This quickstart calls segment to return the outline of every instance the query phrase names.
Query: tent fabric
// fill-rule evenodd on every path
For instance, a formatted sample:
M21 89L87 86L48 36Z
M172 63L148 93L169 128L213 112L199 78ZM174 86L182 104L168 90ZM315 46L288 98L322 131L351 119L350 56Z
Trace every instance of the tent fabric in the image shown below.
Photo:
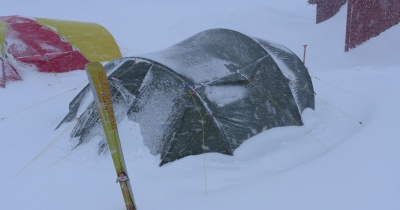
M0 43L4 43L5 39L6 32L8 25L8 24L1 21L0 22ZM4 46L0 44L0 56L3 57L4 55Z
M102 26L97 24L80 22L59 20L48 19L42 18L36 18L36 21L41 24L47 26L51 28L55 28L57 33L64 38L70 43L76 47L90 62L95 62L110 61L122 57L121 53L118 46L116 42L109 32Z
M314 93L310 77L304 65L294 53L282 45L252 37L227 29L212 29L200 33L164 50L137 57L118 59L104 66L110 73L109 78L117 121L126 116L131 120L139 123L144 142L153 154L159 154L161 159L160 165L191 155L201 154L205 152L215 152L230 155L245 141L256 134L275 127L302 125L301 114L306 108L315 109ZM81 116L70 136L80 138L80 144L87 142L95 135L101 134L101 126L93 102ZM85 88L70 104L70 112L62 123L74 120L89 88ZM103 149L107 144L104 140L99 149Z
M4 49L4 45L2 44L1 43L5 43L5 38L7 29L9 25L7 23L0 21L0 83L0 87L5 87L5 81L7 77L7 80L19 80L20 78L16 71L15 71L9 66L7 62L5 64L4 59L5 53Z
M109 61L121 57L118 47L112 36L102 26L92 23L86 23L38 18L28 18L17 16L6 16L0 18L1 41L0 46L2 50L1 62L3 76L0 79L0 86L5 87L6 80L20 80L18 73L18 68L32 68L42 72L57 72L57 73L80 69L84 69L84 65L89 62Z
M7 80L20 80L20 78L18 74L14 69L9 66L7 62L4 62L5 51L4 50L4 45L0 44L0 87L5 87L5 81L7 77ZM0 43L4 43L5 41L6 32L9 25L7 23L0 21Z

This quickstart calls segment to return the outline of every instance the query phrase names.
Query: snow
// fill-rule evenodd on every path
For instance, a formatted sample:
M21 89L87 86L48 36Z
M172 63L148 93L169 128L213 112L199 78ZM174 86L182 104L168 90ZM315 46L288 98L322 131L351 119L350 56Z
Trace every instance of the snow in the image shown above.
M229 104L239 100L245 97L246 90L244 87L238 86L206 86L206 90L205 90L207 98L211 101L217 104L218 107L223 107Z
M159 157L151 155L150 151L143 143L139 125L125 118L118 125L135 197L139 210L166 209L176 210L181 209L276 209L283 210L304 209L395 210L400 209L400 170L397 166L400 157L398 136L400 99L397 94L400 89L400 40L400 25L395 26L347 53L344 52L344 40L346 7L342 7L338 15L328 21L315 25L315 7L307 4L306 0L290 0L272 1L252 0L246 1L232 0L210 1L181 0L159 1L154 0L114 1L99 0L77 1L61 1L40 0L29 2L18 0L3 0L0 14L61 19L99 23L108 29L115 37L125 56L148 53L164 49L201 31L213 28L229 28L249 35L276 42L288 48L302 58L304 44L308 44L306 63L312 76L316 97L316 111L305 110L303 117L305 125L301 127L287 127L271 129L255 136L237 149L233 157L220 154L211 154L192 156L158 167ZM0 132L1 136L0 159L0 209L125 209L110 155L97 155L97 149L101 139L95 136L90 142L72 151L78 140L69 138L73 123L63 125L57 130L53 130L68 112L68 104L87 82L86 74L83 70L59 74L43 73L26 69L20 72L23 81L8 82L5 89L0 89Z

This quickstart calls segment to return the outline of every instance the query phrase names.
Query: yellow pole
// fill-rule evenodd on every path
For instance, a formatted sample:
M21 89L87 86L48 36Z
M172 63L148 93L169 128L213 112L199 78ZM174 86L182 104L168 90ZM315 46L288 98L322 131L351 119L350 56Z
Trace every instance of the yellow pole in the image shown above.
M118 133L117 125L113 108L111 95L110 92L106 73L103 67L100 63L88 63L85 67L89 79L89 83L94 96L95 101L106 137L117 175L117 180L120 184L120 186L125 202L127 210L136 210L136 206L134 200L133 194L129 180Z

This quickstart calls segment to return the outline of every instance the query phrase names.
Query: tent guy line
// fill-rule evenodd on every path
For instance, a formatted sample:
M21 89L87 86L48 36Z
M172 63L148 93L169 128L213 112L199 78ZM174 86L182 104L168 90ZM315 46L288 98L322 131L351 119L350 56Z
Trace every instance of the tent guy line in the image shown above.
M84 148L88 145L90 144L85 144L83 145L82 145L72 150L72 151L61 157L60 158L49 165L46 167L48 168L60 162L68 157L78 151L80 151L80 149Z
M316 77L311 77L322 82L323 83L333 87L340 90L344 92L358 97L362 99L366 100L366 97L355 93L345 89L333 84L321 79L320 77L314 76Z
M308 68L307 69L307 70L311 76L312 79L315 79L322 82L322 84L328 85L333 87L346 93L352 95L356 96L363 99L366 99L366 97L356 93L350 91L344 88L340 87L339 86L322 79L322 78L318 76L314 73Z
M315 92L311 92L308 90L305 91L313 95L322 101L326 103L332 107L337 111L343 114L360 125L364 124L359 120L347 113L331 103L320 96L314 91ZM330 85L337 88L339 88L338 89L346 92L351 94L352 93L336 86ZM292 82L291 84L301 88L301 86L295 82ZM364 99L366 99L367 98L357 95L360 97ZM329 85L331 84L327 83L325 84L329 84ZM354 95L358 96L355 94L354 94ZM317 78L316 76L315 78Z
M64 130L52 141L43 149L34 157L15 175L17 176L21 173L33 163L37 160L49 149L65 135L67 131L68 131L76 124L78 120L77 121L73 123Z
M52 141L48 144L47 143L46 147L41 150L35 157L31 159L31 161L20 170L16 175L17 176L27 168L34 162L38 159L49 149L57 142L74 126L79 122L80 118L75 118L75 120L65 129ZM78 148L74 147L76 148L71 152L68 154L59 159L48 166L47 167L54 165L67 157L74 153L79 149L87 145L85 145ZM86 113L89 110L85 110Z
M69 130L79 121L78 117L74 123L73 123L67 128L54 140L50 143L30 161L24 168L20 170L17 174L18 175L42 155L59 140ZM200 109L198 109L201 120L203 136L204 162L205 184L205 191L207 195L206 173L206 158L204 134L204 118L208 116L210 117L214 117L212 113L207 113L203 116L200 111ZM74 88L65 92L33 105L7 116L0 119L2 120L34 107L41 104L49 101L55 98L77 89L80 86L87 81L81 82L81 84ZM242 76L247 79L249 83L253 85L266 97L274 103L287 115L297 124L301 125L285 112L277 102L273 100L263 91L252 82L250 77L243 75ZM48 166L48 167L52 166L66 158L87 145L86 143L84 146L80 146L78 149L74 150ZM338 111L353 119L357 122L357 119L355 119L327 101L320 97L319 98L333 107ZM303 128L303 130L327 150L330 150L307 130ZM193 96L196 90L194 89L188 90L188 91L193 101L197 107L197 104ZM128 71L126 69L123 74ZM315 92L314 94L318 97Z
M255 84L252 81L249 77L246 77L244 76L250 84L251 84L263 94L266 98L272 102L284 113L291 119L292 119L294 123L300 127L310 136L318 143L327 151L329 151L329 149L319 140L313 135L312 136L311 132L304 128L304 126L298 122L282 108L283 107L279 104L269 96L259 87Z
M207 113L203 116L201 112L201 110L198 106L193 95L197 94L196 93L195 89L191 89L193 90L188 90L189 94L193 101L196 107L197 110L198 108L198 112L201 119L202 131L202 143L204 154L203 153L204 159L204 176L205 190L205 194L208 195L207 184L207 178L206 161L206 152L205 137L204 120L204 118L208 116L212 117L212 114Z
M362 121L359 120L353 117L337 107L337 106L334 105L323 98L317 95L315 95L316 97L329 105L335 109L333 110L335 110L343 114L354 121L360 125L364 124L362 122Z
M233 151L249 138L263 131L276 127L298 125L284 113L280 112L278 108L242 77L236 71L240 69L258 81L256 85L263 89L286 110L290 113L297 122L301 122L301 112L307 108L315 109L314 96L301 89L295 89L287 84L288 75L304 82L306 88L312 89L311 80L304 66L298 57L284 46L248 36L239 32L227 29L211 29L199 33L165 50L147 54L137 58L135 65L132 60L136 57L118 59L104 67L114 72L108 78L119 78L111 83L112 94L117 106L118 120L127 115L129 120L139 123L144 140L144 144L150 148L152 154L161 154L160 166L189 155L204 154L204 150L208 152L217 152L228 155L233 155ZM97 135L96 131L88 133L92 128L100 126L96 122L97 117L94 112L88 112L84 117L89 120L77 125L70 137L78 137L81 144L87 142L93 135ZM195 117L199 115L193 100L181 97L187 93L187 85L191 86L196 88L195 100L202 113L214 114L213 118L203 117L204 135L204 147L202 142L203 136L203 127ZM69 115L76 116L76 112L85 96L83 90L71 103ZM270 49L271 53L286 59L278 61L287 64L288 68L282 70L266 51L260 45ZM95 110L93 104L86 109Z
M86 81L74 88L59 94L52 97L46 99L37 103L22 109L15 112L11 114L5 116L1 118L0 119L0 120L4 120L8 118L18 114L27 110L35 107L39 105L44 104L52 100L68 93L76 90L79 89L79 88L82 84L86 82Z
M80 120L78 118L75 123L73 123L65 130L53 141L50 143L29 162L24 168L20 170L17 174L18 175L42 155L51 147L74 125ZM84 82L72 89L43 101L31 106L30 106L12 114L2 118L0 120L3 120L24 111L51 100L55 98L77 89L77 88L87 81ZM213 117L213 114L208 115L208 113L203 116L199 109L199 115L202 120L203 143L204 157L204 162L205 184L205 191L207 195L207 186L206 181L207 183L206 172L206 161L204 133L204 117L208 116ZM274 103L299 126L300 124L291 117L283 109L277 102L273 100L263 91L252 82L250 77L243 75L241 75L245 78L253 85L266 97ZM317 96L319 98L330 105L338 111L342 113L356 121L360 124L363 123L359 121L341 110L321 97ZM330 150L307 130L301 126L300 127L309 135L323 147L327 150ZM64 159L74 153L77 150L75 150L70 153L56 161L47 167L49 167ZM195 99L193 97L193 92L189 91L189 95L190 94L194 102L197 106Z
M285 114L288 118L286 121L290 119L294 125L300 126L304 129L301 122L301 118L298 120L296 120L298 116L296 116L296 119L292 116L285 110L289 107L284 108L282 99L278 102L276 98L279 94L271 92L272 93L268 94L264 91L274 91L269 89L272 87L276 87L276 85L284 85L288 87L293 88L288 84L283 84L288 82L284 78L280 83L276 82L275 86L267 86L270 84L264 84L260 77L255 80L259 80L260 84L256 84L253 80L257 77L262 76L266 73L261 72L257 73L257 68L264 65L266 66L262 68L264 68L271 64L272 60L268 54L269 53L273 53L275 59L279 59L279 55L288 55L293 57L293 60L285 61L280 62L287 62L286 64L290 66L292 63L291 62L297 63L299 59L293 54L288 53L283 46L281 48L277 45L271 45L267 42L256 38L251 38L250 40L244 35L230 30L222 29L217 29L215 30L210 30L203 33L207 35L207 33L216 35L218 33L223 36L230 34L234 37L243 37L246 44L250 46L254 45L254 40L256 40L257 45L262 45L264 50L268 47L268 53L261 53L258 54L259 57L250 57L254 60L251 62L248 61L237 64L233 63L229 65L237 65L239 68L232 72L232 74L224 78L216 80L211 80L199 83L198 82L198 86L200 94L196 91L191 94L192 99L196 107L198 113L201 118L202 123L200 128L201 128L200 138L202 140L200 148L201 148L203 154L207 152L206 150L210 150L210 145L206 145L205 138L206 134L208 139L212 132L207 134L203 131L210 129L215 129L209 124L206 130L205 127L206 120L206 116L209 116L213 119L209 119L215 122L217 128L221 129L225 125L221 126L222 124L218 122L221 120L225 123L235 124L240 122L238 121L225 119L224 115L223 110L217 109L212 111L210 110L215 109L214 105L209 100L208 96L203 93L203 89L209 87L219 87L218 85L224 84L223 85L227 84L236 80L240 82L241 81L247 81L259 91L261 91L267 101L261 100L266 102L270 101L272 106L274 103L276 107L284 112L280 114L282 118ZM183 86L187 87L186 82L195 85L197 84L192 81L186 81L186 77L189 76L181 70L175 71L177 69L173 69L166 67L169 66L173 67L173 65L169 65L165 66L162 58L159 62L155 61L151 56L148 58L140 58L138 59L143 60L138 63L135 58L127 58L133 60L131 63L126 62L127 60L121 59L110 63L114 66L120 66L124 65L126 66L120 70L123 70L116 74L110 74L110 79L114 78L118 79L112 84L116 87L121 85L129 81L124 81L127 74L129 78L129 74L136 73L132 70L137 66L142 65L147 62L150 66L148 71L155 72L160 71L156 69L164 68L179 79L174 82L183 82ZM292 91L303 91L303 97L314 97L315 95L314 90L303 89L309 85L305 80L304 86L297 89L292 89ZM202 109L208 113L204 117L202 113L199 107L194 97L196 97L201 102ZM304 130L326 149L328 150L328 148L308 131ZM220 130L220 135L222 135L222 139L226 139L226 131ZM216 112L221 117L219 120L213 116L215 114L212 112ZM253 104L258 107L262 107L265 105L257 102L260 100L255 100L258 104L259 105ZM220 142L228 145L232 154L233 150L230 144L225 142ZM286 79L289 79L289 83L294 78L286 76L287 72L285 72ZM304 104L300 106L303 108L298 107L301 112L304 108ZM198 43L194 42L194 46L202 44L200 42ZM266 74L276 74L271 68L271 73ZM272 125L268 125L267 128L271 126L278 126L273 123ZM189 66L187 72L191 72L190 66ZM253 107L255 109L250 112L258 113L254 110L257 108ZM294 84L298 85L296 78ZM207 45L210 40L207 40L205 44ZM251 75L252 79L250 76L243 76L246 74ZM240 75L245 78L239 79ZM189 38L187 42L191 42L190 38ZM263 88L259 87L259 85L263 85ZM277 95L273 97L269 94ZM237 56L233 54L228 56ZM254 90L251 94L255 94ZM82 123L78 121L77 124ZM205 174L205 181L206 179L206 172ZM264 130L265 126L261 129ZM202 53L208 53L207 51ZM250 88L248 91L252 91ZM254 95L249 97L255 97ZM270 75L273 76L278 76L276 75ZM296 95L300 93L297 92ZM208 107L211 105L213 107ZM270 109L274 107L267 108ZM209 144L211 142L206 142ZM238 139L239 141L243 140ZM309 94L309 96L305 95ZM124 77L121 76L124 75ZM267 90L261 90L266 89ZM232 138L232 136L229 137ZM206 140L209 141L209 139Z
M203 115L198 107L197 110L198 108L200 119L201 117L202 130L203 140L202 138L203 143L204 155L204 163L205 183L205 191L207 195L207 184L206 161L205 141L204 138L204 118L208 116L213 117L214 116L210 113L206 113L203 117ZM266 97L274 103L286 114L290 117L281 107L277 102L272 99L263 91L259 88L252 82L250 77L243 75L242 76L244 77L253 85ZM303 129L307 134L311 136L315 140L322 146L327 150L329 150L329 149L307 130ZM193 88L189 90L188 89L189 94L191 97L195 105L197 106L196 100L195 100L193 95L196 94L196 90ZM76 152L78 149L74 150L70 153L64 156L50 165L49 166L49 167L55 164ZM339 109L328 102L321 98L321 100L323 100L327 103L334 107L337 110L350 117L352 116L350 116ZM301 125L300 124L291 117L294 122L299 125ZM123 74L124 74L128 71L126 70L125 70L118 78ZM79 147L79 149L85 147L88 144L84 144L86 145L84 146Z
M361 125L362 123L363 122L359 120L347 113L340 109L336 106L319 96L315 91L312 92L307 89L304 89L304 87L299 85L298 82L297 82L290 80L289 81L290 85L294 85L300 88L305 90L307 92L314 95L315 96L331 106L337 111L345 115L356 122ZM323 82L323 84L326 84L338 89L346 93L357 96L363 99L366 99L366 97L362 96L352 92L333 84L327 82L323 80L319 77L315 76L315 74L310 72L310 71L307 67L307 71L310 73L311 77ZM244 78L250 81L251 79L251 77L243 74L241 71L251 65L250 63L249 65L241 68L236 71L241 74ZM258 60L258 62L267 57L266 55ZM265 47L264 49L268 51Z

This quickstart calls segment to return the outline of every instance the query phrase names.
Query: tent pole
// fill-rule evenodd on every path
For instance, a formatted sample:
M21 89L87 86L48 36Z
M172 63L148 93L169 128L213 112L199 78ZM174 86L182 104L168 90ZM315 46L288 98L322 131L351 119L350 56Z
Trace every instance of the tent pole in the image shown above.
M307 45L305 45L307 44L303 45L304 49L303 58L303 64L305 65L306 51L306 49Z
M133 194L125 163L122 149L118 133L118 130L112 103L112 97L110 93L109 86L106 73L103 67L100 63L89 63L85 65L89 81L90 87L92 90L101 121L103 125L103 128L117 175L117 182L119 182L121 190L123 195L127 210L137 210L134 200Z

